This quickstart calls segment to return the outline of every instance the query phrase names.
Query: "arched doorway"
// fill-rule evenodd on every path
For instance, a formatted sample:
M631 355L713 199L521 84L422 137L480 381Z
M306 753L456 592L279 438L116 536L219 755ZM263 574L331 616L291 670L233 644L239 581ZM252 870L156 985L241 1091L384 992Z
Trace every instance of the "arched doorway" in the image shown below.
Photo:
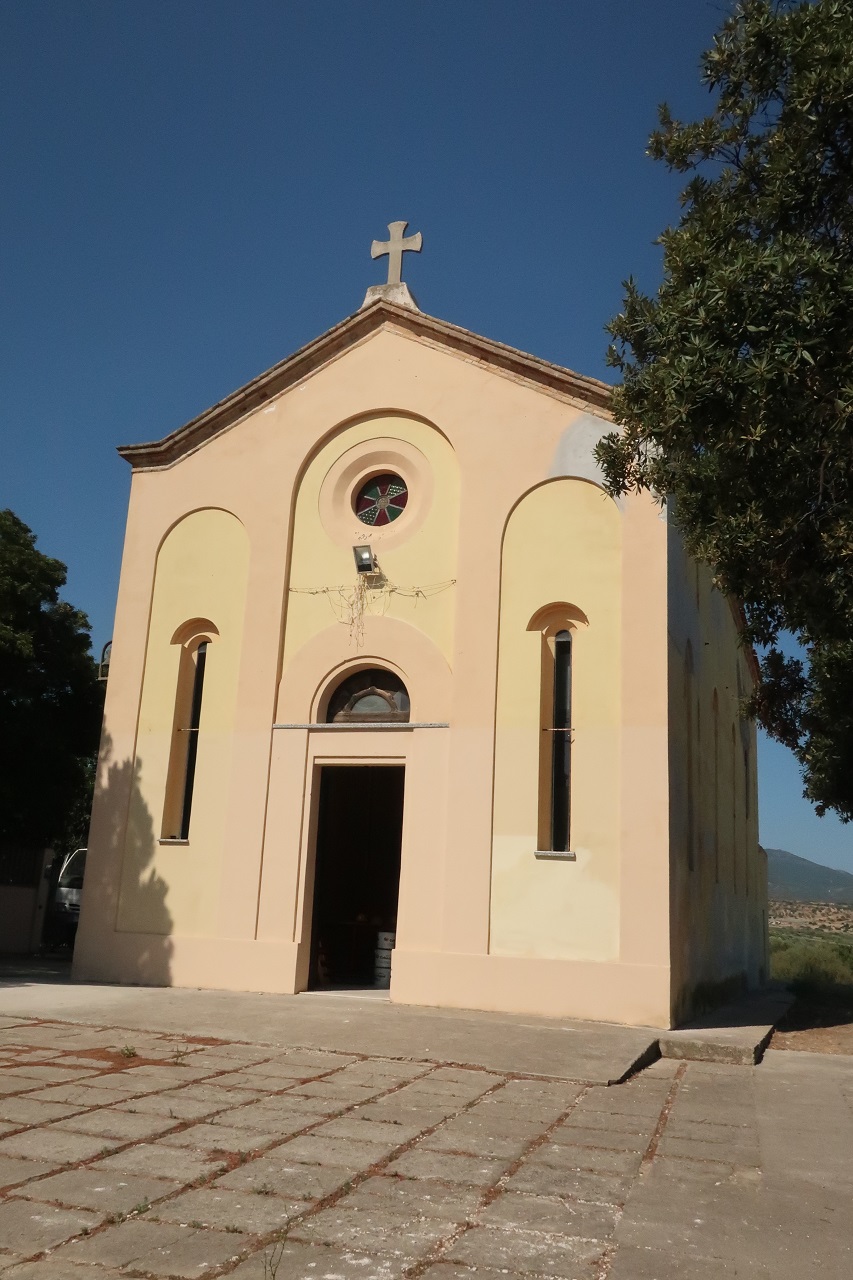
M387 986L388 973L377 953L388 950L396 933L401 854L405 772L401 764L350 764L321 765L317 826L309 985L313 988ZM347 726L351 731L374 726L402 724L409 722L409 696L403 681L391 671L370 667L347 677L334 689L327 703L325 723Z

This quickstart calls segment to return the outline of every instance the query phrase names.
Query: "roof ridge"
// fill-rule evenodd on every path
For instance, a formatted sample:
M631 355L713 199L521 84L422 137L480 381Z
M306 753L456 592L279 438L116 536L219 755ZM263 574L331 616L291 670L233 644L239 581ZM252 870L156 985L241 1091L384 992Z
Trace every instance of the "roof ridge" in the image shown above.
M448 322L378 298L375 302L349 316L160 440L120 446L117 451L136 469L167 467L273 397L312 373L335 356L389 322L414 336L431 337L442 345L463 352L502 371L546 387L569 398L602 410L607 417L611 386Z

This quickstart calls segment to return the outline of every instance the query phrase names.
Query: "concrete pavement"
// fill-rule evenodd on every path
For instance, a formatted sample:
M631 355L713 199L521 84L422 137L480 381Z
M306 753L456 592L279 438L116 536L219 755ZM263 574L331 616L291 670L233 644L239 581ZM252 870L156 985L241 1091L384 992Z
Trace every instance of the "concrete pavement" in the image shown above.
M267 1020L245 1014L252 1035L210 1034L211 1019L226 1006L192 1000L152 1002L146 989L29 987L0 990L0 1280L115 1280L119 1277L235 1277L239 1280L498 1280L714 1280L718 1277L848 1279L853 1273L853 1059L770 1050L757 1068L660 1059L621 1085L532 1070L522 1025L459 1015L419 1010L420 1021L396 1028L380 1002L345 997L309 1002L296 1024L283 997L263 997ZM603 1028L599 1050L559 1051L560 1040L580 1044L594 1035L532 1022L528 1033L552 1069L562 1051L565 1068L599 1077L622 1028ZM457 1049L464 1038L481 1041L468 1057L495 1056L491 1066L425 1055L443 1042ZM303 1039L340 1035L334 1047L285 1041L296 1026ZM405 1027L420 1040L405 1055L392 1052ZM183 1016L181 1029L159 1025ZM105 1015L121 1012L121 1027Z
M148 988L44 981L40 967L31 965L0 978L0 1013L29 1015L38 1007L43 1016L125 1028L178 1032L191 1025L195 1034L279 1046L319 1047L328 1050L372 1054L380 1047L385 1056L450 1062L504 1072L524 1072L605 1084L622 1078L641 1062L657 1055L658 1030L587 1022L390 1004L387 992L365 991L354 994L319 992L290 996L159 987Z

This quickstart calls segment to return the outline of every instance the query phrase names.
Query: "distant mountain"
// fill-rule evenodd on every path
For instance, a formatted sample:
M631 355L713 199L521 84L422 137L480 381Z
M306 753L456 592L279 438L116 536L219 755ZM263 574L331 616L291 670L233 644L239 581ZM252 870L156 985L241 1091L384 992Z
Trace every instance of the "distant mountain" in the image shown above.
M853 904L853 874L833 869L780 849L767 849L768 865L768 892L771 899L790 901Z

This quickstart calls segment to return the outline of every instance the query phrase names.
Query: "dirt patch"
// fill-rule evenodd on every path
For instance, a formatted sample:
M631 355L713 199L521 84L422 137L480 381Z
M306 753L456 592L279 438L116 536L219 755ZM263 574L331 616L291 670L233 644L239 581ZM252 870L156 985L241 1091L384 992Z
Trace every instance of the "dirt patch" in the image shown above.
M102 1070L115 1071L125 1071L130 1068L141 1066L156 1066L173 1065L175 1060L171 1057L157 1058L147 1057L125 1050L100 1047L82 1049L76 1048L64 1051L62 1055L50 1059L53 1064L61 1064L63 1056L89 1060L100 1065Z
M771 1048L834 1054L853 1055L853 988L800 993L795 1003L778 1026L771 1043Z

